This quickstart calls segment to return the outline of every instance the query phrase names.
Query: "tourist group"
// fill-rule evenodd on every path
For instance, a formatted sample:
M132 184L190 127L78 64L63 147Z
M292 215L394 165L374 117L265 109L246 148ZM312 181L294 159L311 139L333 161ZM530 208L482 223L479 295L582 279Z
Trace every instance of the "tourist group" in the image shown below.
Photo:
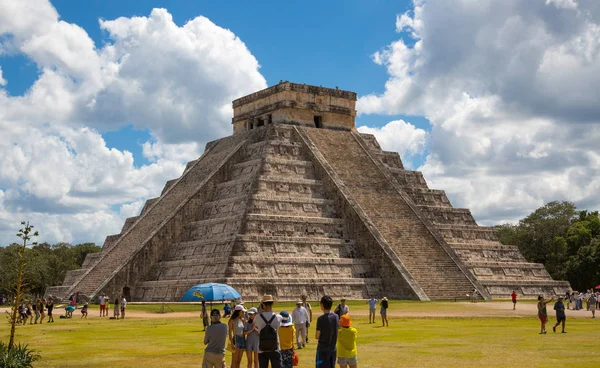
M217 309L207 310L205 302L202 308L202 315L206 333L203 341L206 346L202 368L225 367L225 350L231 351L231 368L240 368L245 355L247 362L247 367L266 368L270 366L274 368L289 368L299 365L299 359L295 349L303 349L309 341L309 331L312 321L312 308L305 294L296 303L296 308L291 312L283 310L278 313L274 312L274 300L272 295L263 295L259 308L251 308L247 310L241 302L233 307L225 305L223 316L230 316L227 324L221 322L221 311ZM333 302L331 296L322 296L319 306L323 314L316 319L315 334L317 345L315 361L318 368L334 368L338 363L341 368L349 367L354 368L358 366L357 339L358 332L352 325L346 301L343 297L332 312ZM383 325L388 326L387 315L388 301L385 297L380 301L371 297L368 301L370 312L369 323L375 323L376 304L380 303L380 313Z

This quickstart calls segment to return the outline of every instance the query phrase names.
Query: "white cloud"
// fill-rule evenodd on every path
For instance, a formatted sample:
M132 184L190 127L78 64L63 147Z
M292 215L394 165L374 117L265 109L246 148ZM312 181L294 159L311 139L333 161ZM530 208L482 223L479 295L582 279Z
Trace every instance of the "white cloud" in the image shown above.
M383 93L360 97L357 108L361 113L422 114L431 121L428 149L429 154L422 168L432 188L446 189L455 206L470 207L481 222L490 224L505 220L517 220L545 202L553 200L572 200L582 208L598 209L600 201L596 194L600 186L599 142L600 138L600 64L600 6L592 1L524 1L478 2L446 1L416 1L413 11L397 16L396 27L403 36L415 38L409 42L401 38L372 56L375 62L385 66L390 74Z
M425 130L417 128L413 125L403 120L396 120L390 122L382 127L375 127L361 126L357 129L362 133L373 134L376 138L383 149L388 151L399 152L406 167L411 167L411 160L413 156L420 155L424 153L426 143L428 134Z
M0 88L0 157L0 245L14 240L14 228L22 220L29 220L39 228L44 241L103 241L105 236L119 231L125 218L139 213L145 199L158 195L167 180L180 176L187 161L195 159L203 152L204 143L231 133L232 99L267 86L259 70L258 62L238 37L201 16L192 19L182 26L176 25L166 9L154 9L149 16L100 20L99 25L109 37L101 47L95 45L84 29L77 25L60 20L59 15L47 0L0 1L0 37L1 53L23 53L38 66L39 77L24 95L13 97ZM107 147L99 131L130 125L149 130L153 139L144 145L144 154L152 163L135 168L132 153ZM6 85L0 69L0 85Z
M0 66L0 86L4 86L8 83L7 82L4 78L3 80L2 68Z

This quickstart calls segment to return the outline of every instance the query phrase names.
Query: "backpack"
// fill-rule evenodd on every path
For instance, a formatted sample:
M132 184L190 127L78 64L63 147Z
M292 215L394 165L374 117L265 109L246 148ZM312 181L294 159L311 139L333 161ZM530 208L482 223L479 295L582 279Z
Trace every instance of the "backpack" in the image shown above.
M275 313L268 322L262 314L260 314L261 319L266 323L266 326L261 329L259 333L259 350L263 352L278 351L278 335L276 329L271 326L272 321L276 318Z
M337 304L339 305L335 308L334 312L338 317L339 318L340 318L342 314L341 305L342 304Z

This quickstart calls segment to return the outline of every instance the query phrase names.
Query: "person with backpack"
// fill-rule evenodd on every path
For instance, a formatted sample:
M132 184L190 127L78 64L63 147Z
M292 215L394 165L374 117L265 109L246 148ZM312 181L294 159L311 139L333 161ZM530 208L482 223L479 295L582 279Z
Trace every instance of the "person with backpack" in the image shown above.
M380 309L380 313L382 320L382 326L389 326L388 319L387 319L388 299L385 297L383 297L380 304L381 308Z
M273 308L274 300L272 295L264 295L261 301L262 312L254 319L254 324L259 333L259 352L258 356L259 360L259 368L268 368L270 362L272 368L281 368L281 359L278 332L280 326L283 318L282 316L273 312Z
M349 313L349 308L346 304L346 300L345 298L341 298L340 300L340 304L335 308L334 313L338 315L338 318L342 317L341 316Z

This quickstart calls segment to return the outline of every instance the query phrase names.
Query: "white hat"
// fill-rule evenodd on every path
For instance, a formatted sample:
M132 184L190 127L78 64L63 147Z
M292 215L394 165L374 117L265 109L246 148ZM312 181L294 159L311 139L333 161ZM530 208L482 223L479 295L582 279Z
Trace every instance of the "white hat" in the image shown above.
M237 310L241 311L246 312L246 310L243 305L239 304L240 305L236 305L234 310L238 311Z
M258 310L256 309L258 308L253 307L249 309L248 312L250 314L256 314Z

